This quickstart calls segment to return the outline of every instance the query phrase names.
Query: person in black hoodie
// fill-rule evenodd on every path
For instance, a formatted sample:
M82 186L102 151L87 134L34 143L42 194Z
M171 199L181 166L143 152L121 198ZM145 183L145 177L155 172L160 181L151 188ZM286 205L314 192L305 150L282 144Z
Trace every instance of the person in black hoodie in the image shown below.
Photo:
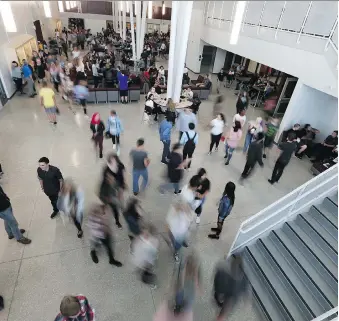
M17 242L24 244L30 244L31 240L27 238L26 238L21 234L25 233L25 229L20 229L18 228L18 224L13 214L13 213L9 197L8 197L0 186L0 218L4 220L5 229L8 235L8 238L11 239L16 238Z
M99 158L102 158L103 156L103 142L105 127L104 123L102 122L100 118L100 114L96 112L96 113L93 114L90 126L91 131L92 129L93 134L92 138L95 144L95 147L99 146Z
M261 131L260 133L258 133L256 141L252 142L249 147L247 154L247 161L245 165L244 169L241 175L241 180L246 179L253 169L257 161L262 168L263 166L262 156L264 135Z

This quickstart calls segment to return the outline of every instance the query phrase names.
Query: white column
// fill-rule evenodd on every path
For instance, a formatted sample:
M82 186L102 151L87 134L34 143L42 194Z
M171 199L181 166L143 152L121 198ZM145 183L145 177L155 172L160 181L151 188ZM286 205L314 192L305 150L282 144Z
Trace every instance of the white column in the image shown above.
M122 1L123 7L123 33L122 31L123 37L124 42L126 39L126 12L127 10L126 5L126 1Z
M131 33L132 43L132 49L133 59L136 59L136 48L135 44L134 21L133 7L133 3L132 1L128 1L128 3L130 14Z
M140 15L141 15L140 1L135 1L135 5L136 21L136 51L137 59L140 59L141 52L140 51L140 33L141 19Z
M121 7L121 3L123 2L119 1L118 6L118 10L119 24L119 28L120 36L122 39L123 34L122 36L122 19L121 14L122 16Z
M146 24L146 19L147 9L149 2L150 1L145 1L141 2L143 3L142 17L141 21L140 38L140 54L142 53L144 44L144 40Z
M118 27L119 15L118 17L119 11L119 3L118 1L114 1L115 13L115 31L118 32Z

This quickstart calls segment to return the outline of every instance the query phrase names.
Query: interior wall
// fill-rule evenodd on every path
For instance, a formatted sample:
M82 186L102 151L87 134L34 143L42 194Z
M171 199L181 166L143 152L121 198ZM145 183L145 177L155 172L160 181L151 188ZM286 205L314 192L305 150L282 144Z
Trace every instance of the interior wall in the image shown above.
M227 51L223 50L219 48L217 48L214 63L212 73L217 73L221 70L220 69L224 67L225 58L226 58Z
M290 128L296 123L300 123L302 125L309 123L312 127L316 128L321 132L317 136L317 141L322 141L334 130L338 130L338 99L332 96L305 85L300 79L297 84L287 109L280 126L280 132Z

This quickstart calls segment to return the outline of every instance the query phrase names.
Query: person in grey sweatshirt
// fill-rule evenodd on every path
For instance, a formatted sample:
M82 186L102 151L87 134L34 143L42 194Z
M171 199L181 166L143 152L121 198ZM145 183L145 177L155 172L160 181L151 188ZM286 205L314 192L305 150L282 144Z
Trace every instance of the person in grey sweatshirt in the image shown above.
M186 108L181 112L180 112L177 123L177 128L179 131L179 142L183 133L189 131L189 124L192 123L196 126L197 124L197 120L196 116L192 111L191 109L187 108Z

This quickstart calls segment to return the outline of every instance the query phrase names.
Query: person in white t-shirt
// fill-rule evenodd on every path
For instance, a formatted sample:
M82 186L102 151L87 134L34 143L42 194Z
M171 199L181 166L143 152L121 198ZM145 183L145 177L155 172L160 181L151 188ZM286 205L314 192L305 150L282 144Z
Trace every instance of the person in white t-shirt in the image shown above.
M72 52L72 57L73 59L78 58L79 58L81 53L78 49L79 48L75 46Z
M235 125L235 121L239 121L241 125L242 129L243 128L246 122L246 110L244 110L246 109L242 110L238 113L234 115L233 119L232 123L233 121L233 126Z
M216 117L216 118L212 120L210 124L211 128L211 140L209 152L208 154L211 155L212 150L215 144L215 151L218 151L218 148L221 137L224 130L225 122L225 118L223 114L221 113L219 113Z

